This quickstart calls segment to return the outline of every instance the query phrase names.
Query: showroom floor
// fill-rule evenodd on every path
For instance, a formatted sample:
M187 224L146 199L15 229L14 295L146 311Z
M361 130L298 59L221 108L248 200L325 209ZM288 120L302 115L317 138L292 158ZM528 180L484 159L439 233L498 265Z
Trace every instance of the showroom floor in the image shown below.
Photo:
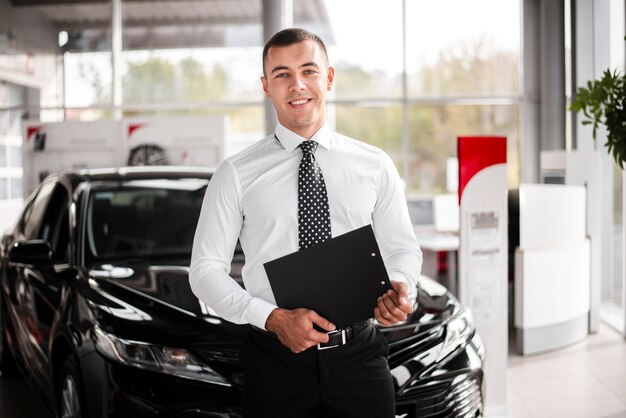
M508 382L509 416L513 418L552 418L557 417L580 418L626 418L626 342L622 336L606 326L601 326L600 333L589 336L583 341L565 349L550 353L526 357L513 354L509 355ZM20 377L0 377L0 417L13 418L51 418Z
M507 393L509 414L511 418L552 418L556 417L583 418L605 417L609 418L626 418L626 340L607 325L601 325L599 333L589 336L583 341L561 350L550 353L525 357L511 354L509 358L507 379L508 389Z

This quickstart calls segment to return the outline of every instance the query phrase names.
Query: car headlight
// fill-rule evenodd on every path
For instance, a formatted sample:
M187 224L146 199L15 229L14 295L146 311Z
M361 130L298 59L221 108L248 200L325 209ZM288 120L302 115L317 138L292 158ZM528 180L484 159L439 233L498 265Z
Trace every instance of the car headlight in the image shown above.
M189 351L179 348L163 347L143 342L122 339L106 332L96 326L93 333L96 349L104 356L114 361L136 367L164 373L179 377L197 380L225 386L232 386L227 380L208 366L197 361Z
M449 355L462 345L468 341L474 329L472 322L471 312L466 309L462 309L459 313L450 319L446 326L446 334L443 346L438 357L438 361L443 359Z

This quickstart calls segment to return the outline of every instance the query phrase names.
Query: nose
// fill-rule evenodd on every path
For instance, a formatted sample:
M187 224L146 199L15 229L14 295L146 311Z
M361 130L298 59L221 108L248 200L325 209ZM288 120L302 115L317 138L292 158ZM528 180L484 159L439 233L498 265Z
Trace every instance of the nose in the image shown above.
M292 80L293 80L292 86L291 87L292 91L301 91L305 89L306 87L301 77L297 75L295 75Z

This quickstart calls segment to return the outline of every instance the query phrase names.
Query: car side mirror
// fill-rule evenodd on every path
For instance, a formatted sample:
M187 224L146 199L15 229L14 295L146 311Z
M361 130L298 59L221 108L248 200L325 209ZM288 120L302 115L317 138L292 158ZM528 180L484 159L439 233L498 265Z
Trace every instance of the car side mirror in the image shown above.
M10 262L22 264L52 264L53 258L53 254L51 246L49 242L45 240L29 240L15 243L11 246L8 252L8 257Z

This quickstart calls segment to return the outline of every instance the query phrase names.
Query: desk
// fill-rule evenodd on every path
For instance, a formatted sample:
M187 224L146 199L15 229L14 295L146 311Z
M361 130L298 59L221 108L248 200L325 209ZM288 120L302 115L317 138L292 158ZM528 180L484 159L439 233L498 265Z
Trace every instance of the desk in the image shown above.
M437 254L440 252L446 252L447 266L447 275L444 279L444 284L452 294L458 297L457 255L459 247L459 236L451 233L427 233L416 231L417 238L423 253L423 261L422 274L429 276L438 281L442 281L438 274L438 265Z

